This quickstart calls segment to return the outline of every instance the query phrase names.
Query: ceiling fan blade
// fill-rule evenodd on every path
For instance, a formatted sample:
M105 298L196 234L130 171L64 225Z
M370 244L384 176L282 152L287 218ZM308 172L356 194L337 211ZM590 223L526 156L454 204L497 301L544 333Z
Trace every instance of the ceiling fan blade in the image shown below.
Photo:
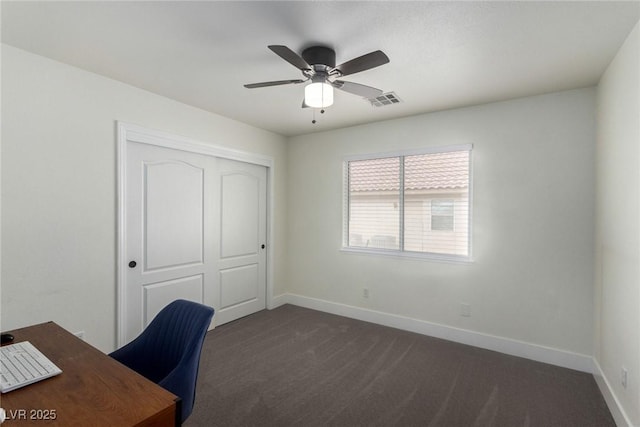
M291 64L297 68L301 70L310 70L311 66L301 57L293 51L287 47L282 45L270 45L267 47L283 59Z
M291 84L295 84L302 83L306 80L297 79L293 79L295 80L288 80L274 81L257 83L247 84L244 85L245 88L257 88L273 86Z
M382 94L383 92L382 90L372 87L356 83L346 81L336 80L330 84L337 89L353 94L366 98L374 98Z
M389 62L389 58L381 50L377 50L351 60L339 65L335 67L340 73L343 76L349 75L380 66Z

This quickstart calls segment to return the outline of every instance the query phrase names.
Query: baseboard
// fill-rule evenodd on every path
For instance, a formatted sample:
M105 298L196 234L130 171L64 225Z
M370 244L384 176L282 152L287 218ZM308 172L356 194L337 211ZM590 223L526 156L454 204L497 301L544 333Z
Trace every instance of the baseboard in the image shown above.
M396 328L473 346L541 362L585 372L592 373L593 367L593 358L589 356L501 337L481 333L387 313L289 293L277 296L272 299L273 308L287 303L307 308Z
M616 396L597 360L594 358L592 359L593 365L593 375L598 386L616 423L617 427L634 427Z
M290 294L281 294L276 296L272 297L269 305L267 308L271 310L281 306L290 302L289 301L288 295Z

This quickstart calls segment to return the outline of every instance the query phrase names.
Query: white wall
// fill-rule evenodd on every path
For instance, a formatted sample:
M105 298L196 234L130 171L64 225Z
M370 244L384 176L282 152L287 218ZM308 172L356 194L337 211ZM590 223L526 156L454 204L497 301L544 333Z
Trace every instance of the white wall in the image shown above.
M73 332L84 330L88 341L107 352L115 347L116 303L116 119L222 146L272 157L274 161L275 224L272 246L275 263L274 284L276 294L283 291L286 214L286 138L173 101L97 75L4 45L2 49L2 287L1 328L5 330L51 320Z
M617 401L622 410L622 415L618 417L619 425L626 423L636 426L640 426L640 22L635 27L602 77L597 90L598 107L597 152L597 220L595 270L595 328L596 334L594 355L601 371L600 386L605 385L604 395ZM623 365L628 371L628 385L626 389L621 385L620 375ZM624 423L619 419L627 417Z
M295 295L374 310L590 356L593 342L593 294L595 107L595 88L582 89L429 114L292 138L289 143L288 194L289 207L288 272L289 291ZM473 249L474 263L457 264L356 254L340 252L342 219L342 159L346 155L465 143L473 143ZM471 304L471 317L460 317L460 303ZM363 286L371 290L368 300L362 297Z

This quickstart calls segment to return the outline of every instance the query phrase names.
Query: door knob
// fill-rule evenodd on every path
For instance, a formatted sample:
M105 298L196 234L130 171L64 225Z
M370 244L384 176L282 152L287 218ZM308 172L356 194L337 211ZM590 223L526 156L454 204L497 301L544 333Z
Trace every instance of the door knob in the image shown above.
M135 268L137 264L136 261L130 261L128 265L131 268Z
M263 249L265 249L265 244L262 244L261 247Z

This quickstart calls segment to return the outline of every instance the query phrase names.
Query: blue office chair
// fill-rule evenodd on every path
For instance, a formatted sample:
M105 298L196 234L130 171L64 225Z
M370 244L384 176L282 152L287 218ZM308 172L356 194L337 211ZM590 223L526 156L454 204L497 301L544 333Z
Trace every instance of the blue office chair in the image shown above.
M191 413L194 405L196 384L201 350L206 333L214 313L213 308L187 300L175 300L162 309L143 332L130 343L110 354L115 359L181 398L181 420L183 423Z

